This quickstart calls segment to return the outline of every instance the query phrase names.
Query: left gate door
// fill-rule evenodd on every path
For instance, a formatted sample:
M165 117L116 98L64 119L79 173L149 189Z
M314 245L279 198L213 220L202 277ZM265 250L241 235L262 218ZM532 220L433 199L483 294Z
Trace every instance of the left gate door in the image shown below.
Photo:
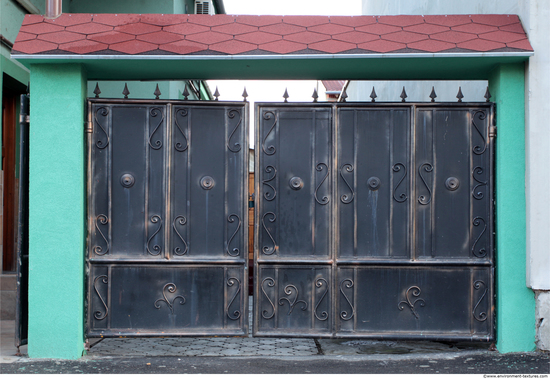
M88 146L88 235L87 247L88 287L88 336L157 335L244 335L248 332L247 278L247 240L248 107L246 103L104 100L89 99Z

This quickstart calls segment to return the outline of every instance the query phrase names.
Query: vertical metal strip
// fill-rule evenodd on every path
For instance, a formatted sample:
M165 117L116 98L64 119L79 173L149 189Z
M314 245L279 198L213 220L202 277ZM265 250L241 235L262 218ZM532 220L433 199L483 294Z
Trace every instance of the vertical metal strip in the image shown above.
M275 299L274 303L275 307L274 314L274 319L275 317L274 323L275 329L278 330L279 326L279 316L278 318L279 313L278 310L279 306L279 302L277 301L279 290L278 292L279 286L279 268L277 265L275 268L275 284L273 288L274 288L275 294L274 299Z
M258 265L258 258L260 246L260 209L263 205L262 197L260 194L260 168L264 162L260 160L260 137L261 133L260 116L261 110L260 106L255 106L255 117L254 128L255 132L254 159L254 190L255 194L254 199L254 238L253 267L253 316L253 335L257 334L259 327L260 290L259 287L261 281L259 280L260 276Z
M171 188L173 181L171 176L172 170L171 158L172 154L172 148L171 144L172 140L172 104L170 103L165 105L164 111L166 115L164 129L164 146L166 147L164 150L164 160L163 165L165 169L164 172L163 191L164 197L164 222L165 226L164 235L164 258L168 260L171 259L171 242L170 238L171 228L170 229L171 221L171 209L170 205L172 204L171 197Z
M241 320L243 332L248 336L249 330L249 256L249 220L248 201L249 183L249 161L250 157L249 150L249 110L248 103L244 103L243 108L243 124L242 134L243 144L243 156L242 169L243 187L241 190L241 200L243 216L243 221L242 242L244 257L244 267L241 268L242 278L241 305L242 303L242 316Z
M312 130L311 139L311 143L310 147L311 151L310 157L311 161L309 166L311 167L311 176L310 199L310 203L312 218L310 224L310 235L312 250L313 255L315 256L315 234L317 219L317 211L315 197L315 189L317 185L316 176L316 155L317 157L316 150L316 113L314 108L311 112L311 126Z
M473 315L474 303L475 299L474 298L474 284L475 280L474 273L474 268L470 267L469 269L470 273L470 284L468 290L469 297L468 306L468 316L469 314L468 320L470 332L473 336L474 330L474 321L472 315Z
M112 295L111 297L112 291L112 264L110 264L106 267L108 267L108 274L107 272L108 280L108 290L107 294L108 310L108 323L107 328L111 330L112 300Z
M226 329L228 324L227 320L229 311L228 306L227 298L228 298L227 280L228 280L227 270L227 266L225 265L224 264L223 271L224 269L223 284L224 297L222 313L223 315L223 328Z
M473 170L475 166L475 157L472 153L473 140L472 127L472 109L468 108L467 115L467 124L468 142L469 142L467 147L468 151L469 174L468 177L468 190L469 208L468 229L469 233L468 240L468 257L473 259L474 258L472 250L473 238L473 221L475 217L474 210L474 201L473 196L471 196L474 184L472 180Z
M112 219L112 205L113 179L112 181L113 173L113 169L112 165L113 157L113 143L115 142L112 137L113 133L113 108L112 104L109 108L108 120L106 128L110 142L108 146L107 164L108 186L107 190L108 192L108 215L109 219L108 226L109 239L109 243L111 243L111 250L112 248L113 235L112 226L113 226ZM95 196L94 198L94 206L95 204ZM146 235L144 238L146 239Z
M311 290L310 302L311 306L310 318L311 328L313 331L315 328L315 315L314 317L315 311L315 304L316 306L315 297L315 291L316 273L316 269L312 267L311 269L312 273Z
M185 217L187 217L187 221L185 231L186 239L188 246L187 256L191 256L192 250L192 244L190 238L191 233L191 229L193 225L192 221L190 217L191 213L191 206L192 202L191 195L191 171L192 151L193 147L192 140L192 124L193 108L190 106L188 110L188 115L186 119L187 133L187 139L188 147L186 150L187 157L186 178L186 186Z
M280 222L280 201L282 194L280 190L280 176L282 175L277 175L276 180L276 187L279 191L279 196L276 196L276 223L273 225L277 228L275 232L276 236L274 247L275 251L273 253L276 259L279 259L280 253L280 230L279 226ZM281 122L280 117L280 112L277 110L275 110L277 123L276 123L274 131L276 136L276 146L280 149L280 128ZM280 154L275 153L276 159L276 167L280 169Z
M410 196L410 200L408 203L408 210L409 218L408 222L407 239L409 259L414 261L418 259L418 250L416 244L417 221L415 209L416 209L416 185L415 187L416 170L413 168L416 167L416 160L417 128L417 108L413 104L409 109L409 118L410 122L408 128L408 150L406 155L408 162L407 166L408 166L410 174L408 180Z
M146 115L144 131L144 137L143 141L145 145L146 156L145 159L145 195L144 214L145 218L144 229L145 229L144 238L145 238L144 243L145 248L144 251L146 257L151 258L147 253L148 249L149 227L149 191L150 187L149 183L150 177L150 162L151 156L150 151L150 147L148 144L150 133L149 128L150 118L149 109L150 108L146 107Z
M229 242L228 237L229 235L228 230L229 226L228 222L229 208L228 200L229 196L228 191L228 185L229 177L228 172L229 168L228 155L228 148L224 147L223 149L224 153L224 176L222 182L224 186L224 194L223 192L224 200L224 211L223 222L224 226L223 231L223 236L224 246L221 247L224 254L225 257L227 251L229 251ZM224 115L224 141L227 141L227 147L229 147L229 138L230 130L229 132L228 107L222 107Z
M339 219L339 210L340 204L338 190L338 174L332 175L333 201L331 207L332 214L329 221L331 240L329 244L331 250L328 257L333 261L329 268L329 283L328 287L329 291L329 326L331 335L334 337L337 329L337 310L336 306L337 282L336 278L337 262L340 255L339 248L339 232L340 228ZM330 126L331 128L330 135L332 139L330 146L332 146L332 163L333 171L337 170L339 166L339 141L338 137L339 125L339 109L335 103L330 108L331 113Z
M354 167L353 176L353 190L355 194L355 198L353 202L353 257L358 257L357 231L357 210L358 198L359 198L357 190L357 174L358 170L357 163L357 127L357 111L355 108L354 113L353 136L354 137L353 160Z
M435 258L435 222L434 218L435 208L435 181L437 171L436 156L436 135L435 114L436 110L432 110L432 139L431 160L433 169L430 176L431 177L431 181L430 185L432 189L431 194L431 202L429 203L430 211L430 227L431 249L431 257Z
M390 191L389 202L389 218L387 228L387 234L389 239L388 248L388 257L391 258L394 256L393 251L394 253L393 232L393 222L394 210L395 206L394 201L392 201L391 193ZM388 168L390 172L392 166L394 165L391 163L395 161L393 156L394 152L394 133L395 129L394 116L394 109L390 107L389 137L388 145L389 157ZM390 175L390 181L389 192L393 187L393 175Z
M353 307L352 312L355 312L352 314L353 322L353 332L357 331L357 321L358 317L357 312L358 307L357 300L357 290L358 286L357 275L357 267L356 265L353 269L353 278L354 276L353 283Z

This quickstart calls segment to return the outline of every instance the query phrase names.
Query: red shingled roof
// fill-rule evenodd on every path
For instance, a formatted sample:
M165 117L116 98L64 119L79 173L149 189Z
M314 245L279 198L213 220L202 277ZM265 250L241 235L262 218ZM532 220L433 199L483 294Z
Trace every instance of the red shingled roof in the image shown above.
M518 17L514 15L367 16L268 16L121 14L63 14L56 19L49 20L39 15L26 15L11 54L31 54L152 55L228 55L303 54L442 53L457 52L518 52L533 51Z

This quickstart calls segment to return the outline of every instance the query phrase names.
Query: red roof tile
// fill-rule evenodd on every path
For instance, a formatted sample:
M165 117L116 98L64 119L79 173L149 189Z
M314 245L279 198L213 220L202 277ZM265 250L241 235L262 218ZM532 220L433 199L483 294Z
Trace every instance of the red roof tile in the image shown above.
M323 34L310 32L305 31L307 32L302 32L285 36L284 39L287 40L300 43L306 43L306 44L318 42L325 40L330 39L330 35Z
M327 91L332 92L340 92L344 86L345 82L344 80L322 80L322 83Z
M109 45L109 49L120 52L128 54L136 54L145 52L157 49L158 45L149 43L144 41L132 40L133 41L128 41Z
M42 35L38 35L38 39L59 44L77 41L78 40L82 40L86 39L86 36L82 34L64 31L59 32L49 33Z
M528 51L533 51L518 17L514 15L381 16L262 16L129 14L65 14L54 20L45 20L43 16L27 15L13 48L15 54L50 54L49 51L66 54L158 54L234 54L290 54L308 50L328 54L346 54L349 50L362 49L367 53L412 53L425 52L436 53L459 47L463 52L485 52L507 48Z
M424 23L424 20L423 16L417 15L401 15L397 16L378 16L378 22L384 24L402 27L404 27Z
M209 47L211 51L212 50L222 52L228 54L238 54L257 49L257 45L239 41L231 40L210 45Z
M108 46L104 44L89 40L82 40L73 42L59 45L59 49L78 54L86 54L96 52L107 49Z
M256 44L262 44L276 41L282 39L282 36L269 33L266 33L258 31L256 32L248 33L235 36L235 39L241 41Z
M88 39L107 44L112 44L136 39L135 35L128 34L114 31L108 32L95 34L88 36Z

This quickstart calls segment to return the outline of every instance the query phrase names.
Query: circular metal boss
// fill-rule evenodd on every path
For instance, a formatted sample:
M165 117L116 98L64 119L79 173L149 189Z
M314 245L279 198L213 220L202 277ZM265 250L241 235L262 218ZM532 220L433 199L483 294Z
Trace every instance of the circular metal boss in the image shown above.
M381 183L379 178L377 177L372 177L368 179L367 183L369 187L372 191L376 191L380 187Z
M445 184L446 188L450 191L454 191L459 188L460 183L457 177L449 177L445 182Z
M135 183L135 179L133 175L129 174L123 174L120 179L120 182L123 187L128 188L132 187L134 184Z
M292 177L289 182L289 186L294 190L299 190L303 187L304 183L302 179L298 177Z
M214 186L215 182L213 178L209 176L205 176L200 180L200 184L203 189L208 190L212 189Z

